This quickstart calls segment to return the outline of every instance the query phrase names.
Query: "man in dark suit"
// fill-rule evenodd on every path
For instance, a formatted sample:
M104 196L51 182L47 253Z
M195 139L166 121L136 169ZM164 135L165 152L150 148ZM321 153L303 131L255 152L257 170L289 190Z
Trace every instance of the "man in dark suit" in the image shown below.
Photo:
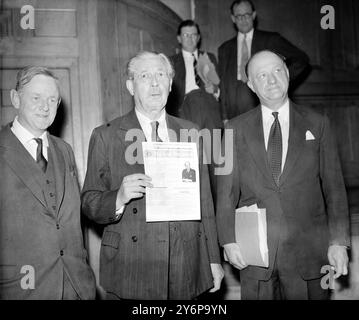
M97 223L105 225L101 246L100 261L100 283L107 293L108 299L192 299L208 290L215 291L219 289L223 274L220 260L213 206L206 167L202 163L201 156L199 177L201 181L201 221L146 222L146 188L152 187L151 178L144 174L141 141L177 141L176 137L180 137L180 131L196 128L193 123L166 114L165 107L173 76L173 69L166 55L149 52L141 52L129 61L127 88L134 98L135 108L127 114L114 120L107 124L95 129L90 140L88 166L82 196L82 206L86 215ZM139 144L139 149L133 147L133 137Z
M290 72L291 85L308 66L309 59L305 53L296 47L278 33L262 31L253 28L256 17L256 10L251 0L235 0L231 6L231 18L238 31L237 35L233 38L225 42L220 46L218 51L219 67L219 75L221 79L221 110L223 119L230 119L253 108L258 104L258 100L254 93L249 89L246 83L247 79L244 69L249 58L257 52L267 49L278 53L284 56Z
M324 299L328 297L328 292L322 282L321 268L329 264L335 269L336 277L347 274L348 257L346 250L350 244L347 199L334 135L327 117L304 106L296 105L288 99L289 72L281 57L270 51L261 51L253 56L248 64L249 86L260 98L260 106L229 121L225 130L234 130L233 170L231 174L218 177L217 209L217 224L220 242L232 265L241 270L242 299ZM269 267L265 268L247 265L235 240L234 219L235 208L253 204L266 209L267 225L267 238L269 253Z
M14 121L2 129L0 133L0 263L0 299L95 299L95 277L87 262L87 253L84 246L80 222L80 195L73 152L70 146L62 140L49 134L47 130L54 120L60 102L58 81L49 69L41 67L28 67L18 72L16 90L11 90L11 100L18 113Z
M188 162L186 162L185 165L186 168L182 171L182 180L186 182L196 182L196 174L195 170L190 167L190 163Z
M198 58L205 53L198 49L201 38L200 29L197 23L192 20L185 20L178 26L177 39L181 47L181 52L171 57L170 58L175 70L175 75L173 80L172 89L167 102L166 109L167 113L193 122L198 125L201 130L205 128L209 130L211 137L213 137L213 129L222 129L223 127L218 99L220 93L218 85L209 82L204 82L202 78L198 75L196 68ZM212 143L205 145L207 159L211 159L209 169L211 189L213 196L215 195L215 186L214 163L217 155L212 154L219 149L214 146L215 141L212 139ZM217 72L217 62L215 56L211 53L206 53L209 59Z

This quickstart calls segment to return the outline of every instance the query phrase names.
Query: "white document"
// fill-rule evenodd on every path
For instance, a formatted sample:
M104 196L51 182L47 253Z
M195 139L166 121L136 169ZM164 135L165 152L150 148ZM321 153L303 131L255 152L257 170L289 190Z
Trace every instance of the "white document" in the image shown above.
M142 142L145 174L152 178L153 188L146 188L146 222L165 221L201 220L200 201L199 168L197 148L196 143L170 142Z

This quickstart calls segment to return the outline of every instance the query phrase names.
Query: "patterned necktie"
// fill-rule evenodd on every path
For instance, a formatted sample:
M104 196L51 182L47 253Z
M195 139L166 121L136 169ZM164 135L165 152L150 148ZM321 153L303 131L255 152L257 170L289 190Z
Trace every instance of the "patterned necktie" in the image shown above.
M241 54L241 61L240 68L241 80L246 83L248 79L247 78L245 71L245 67L248 61L249 57L249 53L247 44L246 39L246 34L244 34L244 37L242 41L242 44L241 49L242 47Z
M272 114L274 117L274 121L271 127L269 136L268 145L267 151L268 159L272 173L272 175L278 187L281 173L282 157L282 136L280 123L278 117L278 112L273 112Z
M194 53L192 53L193 59L193 66L195 78L196 85L199 87L200 87L200 78L197 71L197 60Z
M43 142L41 138L34 138L34 139L37 143L36 158L36 162L42 170L44 172L46 171L47 165L47 161L43 155L43 151L42 153L43 147Z
M158 121L155 121L151 122L152 131L151 134L151 138L152 142L163 142L160 138L158 134L158 129L159 123Z

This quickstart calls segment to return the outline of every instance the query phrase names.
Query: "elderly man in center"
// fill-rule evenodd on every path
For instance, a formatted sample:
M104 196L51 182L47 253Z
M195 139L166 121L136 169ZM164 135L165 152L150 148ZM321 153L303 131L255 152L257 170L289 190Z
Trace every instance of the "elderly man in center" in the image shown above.
M107 299L192 299L209 290L214 291L218 290L223 276L219 252L212 199L207 169L202 163L202 155L200 151L199 168L201 207L201 221L146 222L146 189L151 187L151 178L144 173L144 166L140 163L131 164L125 157L126 149L134 142L125 140L126 133L133 128L141 131L141 141L173 141L169 131L175 131L179 137L179 130L196 128L193 123L168 115L165 110L168 95L171 89L174 72L170 62L164 54L151 52L140 52L129 61L128 69L127 89L134 98L135 107L129 113L95 129L90 140L87 172L82 195L82 206L86 215L95 222L105 225L101 246L100 261L100 283L107 293Z

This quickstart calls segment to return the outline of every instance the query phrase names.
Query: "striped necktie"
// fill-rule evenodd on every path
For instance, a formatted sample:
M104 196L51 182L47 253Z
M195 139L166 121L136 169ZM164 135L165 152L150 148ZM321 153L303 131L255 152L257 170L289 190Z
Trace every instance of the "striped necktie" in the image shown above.
M200 82L201 84L200 78L197 71L197 61L196 57L194 53L192 53L193 59L193 66L195 78L196 85L199 87L200 87Z
M272 172L272 175L278 187L281 173L282 157L282 136L280 123L278 117L278 112L273 112L272 114L274 117L274 121L271 127L269 136L267 152L269 164Z
M160 138L158 134L158 129L159 123L158 121L155 121L151 122L152 131L151 134L151 138L152 142L163 142Z

